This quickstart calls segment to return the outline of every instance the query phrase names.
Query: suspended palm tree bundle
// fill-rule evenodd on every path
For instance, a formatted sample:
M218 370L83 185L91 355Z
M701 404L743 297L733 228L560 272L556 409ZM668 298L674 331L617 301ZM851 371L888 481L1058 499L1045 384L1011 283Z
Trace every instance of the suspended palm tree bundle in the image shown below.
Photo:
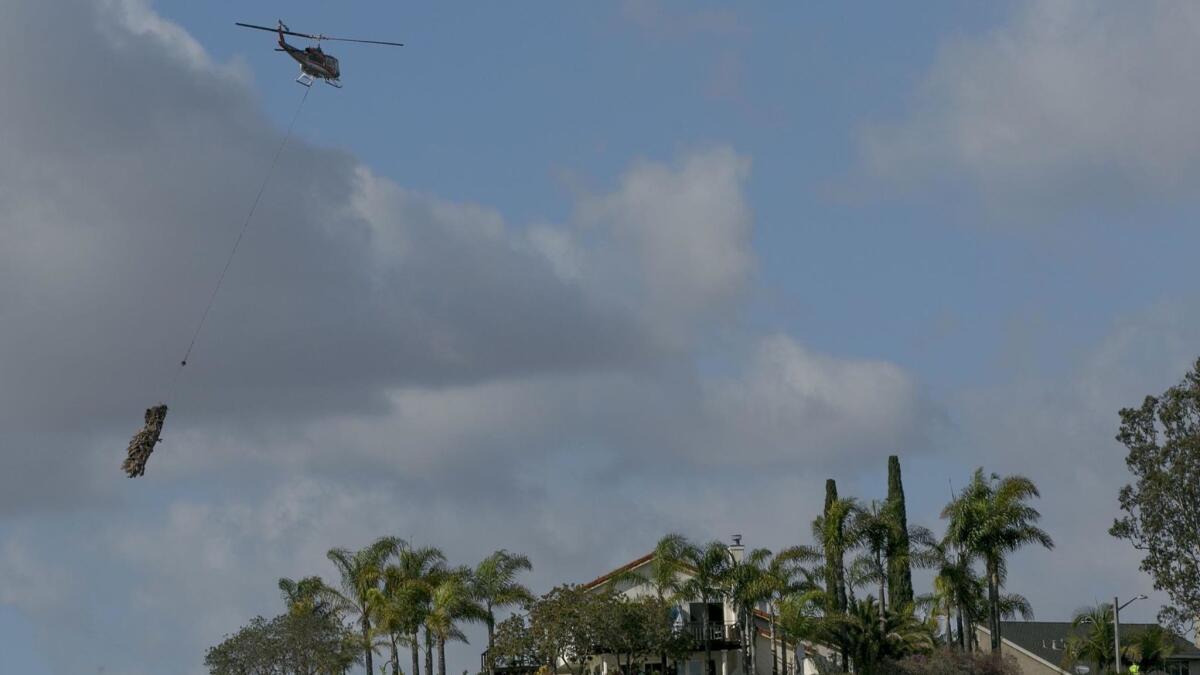
M161 440L160 435L167 411L165 403L147 409L145 413L145 424L132 438L129 444L127 457L122 464L122 468L130 478L144 475L147 461L155 446Z

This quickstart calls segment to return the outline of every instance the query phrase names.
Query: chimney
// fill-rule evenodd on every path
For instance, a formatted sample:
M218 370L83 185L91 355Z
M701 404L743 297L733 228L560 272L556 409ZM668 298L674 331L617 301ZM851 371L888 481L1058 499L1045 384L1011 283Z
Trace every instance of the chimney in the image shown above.
M728 548L733 558L736 563L741 563L744 558L744 547L741 542L742 538L742 534L734 534L732 536L733 544Z

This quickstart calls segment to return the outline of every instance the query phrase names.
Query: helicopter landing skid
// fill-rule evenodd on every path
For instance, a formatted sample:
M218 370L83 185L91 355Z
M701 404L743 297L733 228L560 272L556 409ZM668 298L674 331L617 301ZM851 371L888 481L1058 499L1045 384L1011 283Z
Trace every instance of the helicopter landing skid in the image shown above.
M325 79L326 83L336 88L342 88L342 85L339 79Z
M314 81L314 77L302 71L295 81L307 87L311 87Z

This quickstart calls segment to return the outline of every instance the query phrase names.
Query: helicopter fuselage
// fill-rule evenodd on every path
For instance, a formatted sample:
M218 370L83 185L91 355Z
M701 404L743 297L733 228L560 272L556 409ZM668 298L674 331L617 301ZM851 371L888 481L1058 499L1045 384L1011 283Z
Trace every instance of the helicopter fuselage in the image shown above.
M285 52L292 58L300 64L302 75L325 80L332 85L339 86L340 70L338 60L331 55L324 53L319 46L301 49L289 44L281 38L279 42L281 50Z

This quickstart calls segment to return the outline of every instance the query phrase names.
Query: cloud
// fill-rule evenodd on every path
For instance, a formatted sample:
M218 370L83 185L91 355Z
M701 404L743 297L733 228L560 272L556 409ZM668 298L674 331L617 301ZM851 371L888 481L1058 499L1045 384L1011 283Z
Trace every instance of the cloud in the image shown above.
M938 426L937 415L922 395L914 378L896 365L881 361L841 359L815 353L784 335L774 335L759 342L747 371L739 377L708 383L706 408L728 437L725 442L745 447L737 456L739 462L759 460L776 463L790 459L818 465L875 461L900 451L918 452L929 447L926 435Z
M1200 76L1192 66L1200 56L1200 49L1194 37L1200 25L1200 8L1189 2L1152 2L1133 5L1030 1L1021 5L1009 22L986 33L946 41L931 66L905 119L872 125L862 135L862 159L870 171L889 180L910 185L932 180L964 180L997 203L1030 201L1060 207L1096 200L1118 205L1122 199L1186 195L1200 171Z
M41 610L48 607L65 608L69 598L76 590L71 577L60 565L47 563L38 559L28 547L17 541L10 539L0 543L0 604L11 605L23 610Z
M0 551L0 602L15 606L38 628L59 672L193 672L206 647L256 614L277 612L276 577L332 573L323 552L391 532L445 547L455 561L470 562L501 546L526 551L536 559L538 588L588 575L643 549L667 528L711 538L714 527L775 536L755 508L783 510L816 501L825 470L852 471L898 445L915 444L928 421L915 378L894 364L815 353L788 336L745 336L736 321L754 287L749 157L718 144L631 164L608 191L582 197L566 223L511 223L495 209L407 189L340 151L291 140L172 400L165 435L145 480L127 481L117 466L144 407L163 395L279 138L237 70L215 62L179 28L138 2L19 4L0 26L0 53L29 67L0 71L0 87L23 95L0 97L0 323L0 511L7 523ZM737 343L722 374L709 372L702 347L715 330ZM753 500L727 489L730 479L756 482ZM25 34L54 34L55 42L28 42ZM62 633L73 635L73 650L61 650ZM462 651L453 658L473 664L478 655Z
M750 245L752 215L742 190L749 173L750 161L723 146L690 155L674 167L646 161L637 163L622 176L614 193L583 200L579 217L585 224L603 228L612 236L612 245L592 273L607 286L621 289L625 298L637 298L642 313L670 334L694 328L696 321L726 315L745 290L754 266Z
M708 35L728 37L744 32L745 28L734 12L724 8L703 7L699 8L688 6L684 9L660 0L624 0L621 4L621 13L624 18L645 32L663 38L686 38Z

